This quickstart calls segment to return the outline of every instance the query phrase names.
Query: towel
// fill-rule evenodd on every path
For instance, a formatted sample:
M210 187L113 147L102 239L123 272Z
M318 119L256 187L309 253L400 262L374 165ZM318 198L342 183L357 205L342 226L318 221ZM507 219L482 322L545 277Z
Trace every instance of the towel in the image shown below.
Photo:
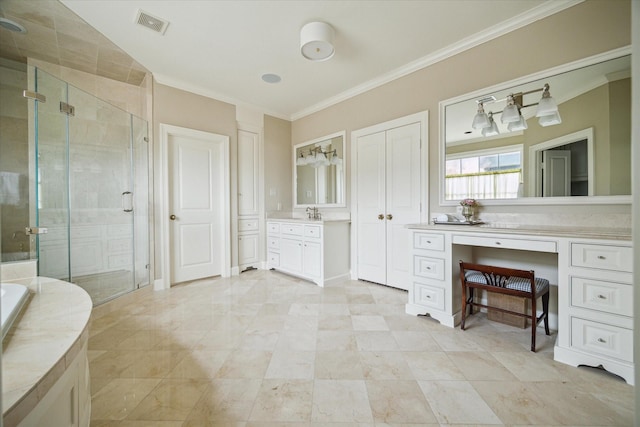
M20 173L0 171L0 203L3 205L10 205L15 206L19 205L20 199L19 183L20 177Z

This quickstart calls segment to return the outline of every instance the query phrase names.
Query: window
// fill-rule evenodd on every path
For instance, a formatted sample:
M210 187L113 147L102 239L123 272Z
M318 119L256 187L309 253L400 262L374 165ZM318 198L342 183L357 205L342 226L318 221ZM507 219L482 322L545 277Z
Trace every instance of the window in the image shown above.
M482 199L510 199L518 197L522 181L522 144L495 149L474 151L449 155L446 160L445 191L445 199L450 200L455 200L467 198Z

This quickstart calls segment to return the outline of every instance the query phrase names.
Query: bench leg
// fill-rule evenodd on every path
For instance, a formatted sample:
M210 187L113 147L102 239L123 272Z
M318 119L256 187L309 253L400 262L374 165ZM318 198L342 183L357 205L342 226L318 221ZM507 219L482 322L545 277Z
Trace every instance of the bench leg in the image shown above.
M549 297L550 299L549 291L542 296L543 311L545 331L546 335L550 335L549 324Z
M461 320L461 330L465 329L466 310L467 302L467 297L466 286L462 285L462 299Z
M531 351L534 352L536 351L536 334L537 322L537 318L536 299L532 299L531 308L532 313L531 318L532 325L531 326L532 330L531 343Z

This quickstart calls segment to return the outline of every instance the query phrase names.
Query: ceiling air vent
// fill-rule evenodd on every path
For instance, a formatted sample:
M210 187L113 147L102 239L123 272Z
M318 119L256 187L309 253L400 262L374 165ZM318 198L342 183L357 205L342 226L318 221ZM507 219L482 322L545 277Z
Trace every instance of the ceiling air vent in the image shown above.
M138 13L135 22L138 24L161 34L164 34L169 24L169 22L156 17L142 10L138 10Z

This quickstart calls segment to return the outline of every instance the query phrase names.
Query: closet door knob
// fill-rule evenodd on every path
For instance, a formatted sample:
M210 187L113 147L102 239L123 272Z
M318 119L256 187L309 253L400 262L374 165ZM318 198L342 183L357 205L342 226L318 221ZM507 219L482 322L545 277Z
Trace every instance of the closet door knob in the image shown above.
M175 221L177 217L175 216L177 215L172 214L173 215L170 215L169 219L173 221L174 219Z
M386 218L389 220L392 220L393 217L392 214L387 214Z
M384 219L384 215L383 214L379 214L378 217L379 220L383 220Z

